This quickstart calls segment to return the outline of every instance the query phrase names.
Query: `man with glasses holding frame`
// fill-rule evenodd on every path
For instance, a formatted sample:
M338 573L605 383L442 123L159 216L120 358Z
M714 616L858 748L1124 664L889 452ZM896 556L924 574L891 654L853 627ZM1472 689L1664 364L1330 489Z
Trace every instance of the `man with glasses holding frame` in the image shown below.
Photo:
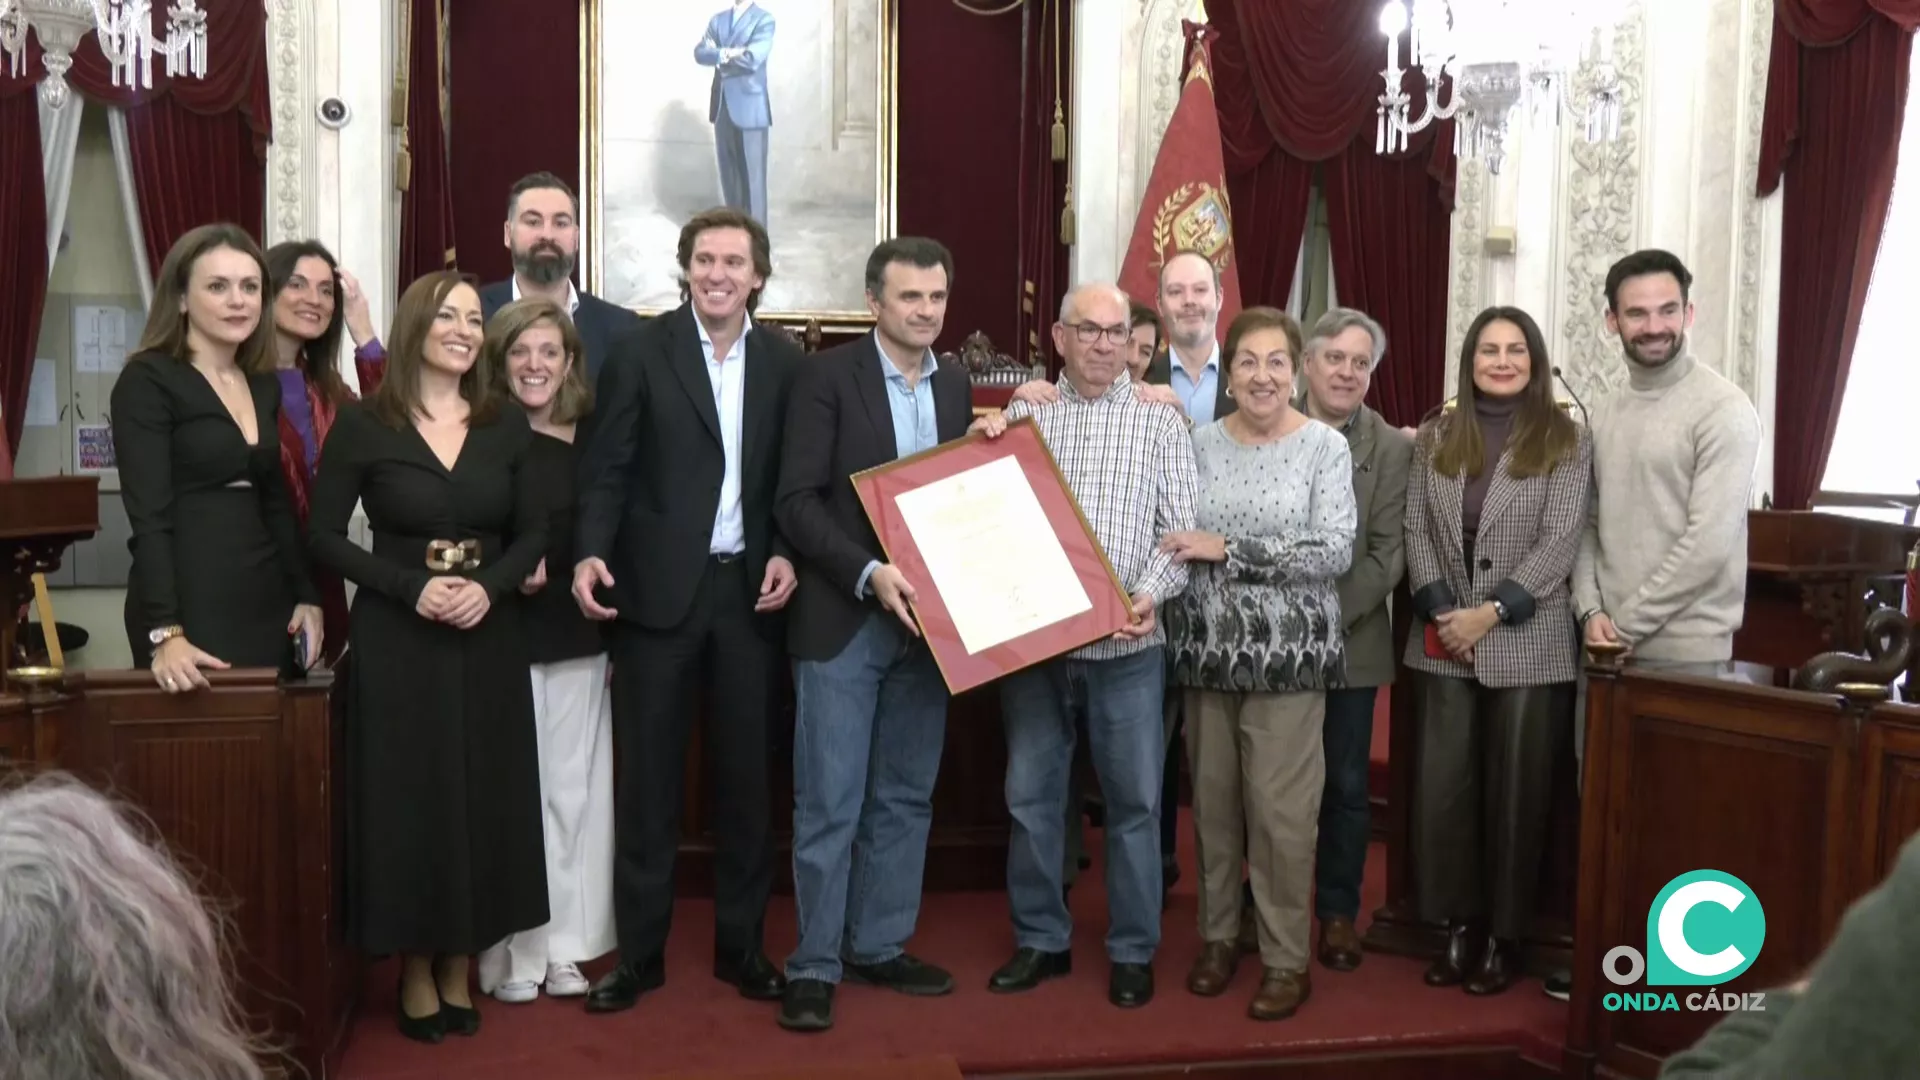
M1062 892L1065 820L1075 739L1074 710L1085 709L1091 759L1105 799L1106 879L1110 921L1106 942L1110 963L1109 1000L1120 1008L1143 1005L1153 997L1152 959L1159 943L1162 899L1158 817L1165 746L1162 715L1165 677L1164 636L1156 617L1159 607L1186 587L1187 569L1158 547L1162 535L1193 528L1198 482L1187 421L1173 406L1141 400L1128 374L1126 354L1132 331L1128 297L1111 283L1083 284L1068 292L1051 335L1065 365L1052 404L1014 401L1005 413L983 416L973 427L997 438L1009 422L1032 416L1121 584L1132 598L1135 623L1114 635L1000 681L1009 759L1006 790L1012 825L1007 874L1017 951L989 980L990 991L1020 992L1071 971L1071 921Z

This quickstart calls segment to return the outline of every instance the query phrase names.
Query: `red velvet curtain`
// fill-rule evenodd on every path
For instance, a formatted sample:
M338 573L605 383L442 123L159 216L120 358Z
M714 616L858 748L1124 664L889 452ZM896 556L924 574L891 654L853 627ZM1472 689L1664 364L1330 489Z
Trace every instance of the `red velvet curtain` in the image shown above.
M984 331L1001 351L1020 356L1024 279L1036 281L1036 304L1049 323L1068 269L1055 232L1052 274L1024 253L1022 223L1059 225L1060 189L1020 181L1034 157L1021 155L1029 130L1023 122L1022 101L1043 100L1047 127L1052 123L1052 82L1026 68L1044 52L1030 35L1036 14L991 17L972 14L944 1L896 0L898 128L895 159L899 233L935 237L952 249L956 262L955 287L939 348L951 348L972 331ZM460 0L449 16L449 155L455 230L462 269L493 281L512 271L501 237L507 189L521 175L544 168L580 187L579 19L569 16L527 20L524 0ZM1071 4L1060 0L1063 29ZM1048 209L1022 211L1028 199ZM1038 302L1051 281L1052 300Z
M1438 123L1414 139L1410 153L1386 159L1373 153L1385 42L1377 27L1378 5L1347 0L1207 0L1207 13L1221 35L1214 49L1216 100L1222 127L1243 299L1248 303L1284 304L1291 290L1317 164L1327 201L1336 293L1341 304L1363 309L1382 322L1394 356L1374 378L1370 402L1393 424L1412 424L1446 396L1445 317L1454 162L1452 121ZM1409 92L1423 94L1417 75L1408 80Z
M1912 31L1920 21L1920 0L1777 0L1766 111L1763 123L1758 194L1769 195L1784 181L1782 261L1793 289L1783 292L1778 337L1779 368L1775 425L1774 503L1785 509L1808 509L1822 481L1835 431L1859 323L1890 202L1908 86Z
M4 418L4 438L0 438L0 455L10 463L21 441L48 274L46 204L36 97L29 83L0 80L0 418Z
M456 266L455 216L450 183L447 129L444 113L445 12L441 0L407 0L407 93L404 141L410 165L402 179L400 248L397 279L400 291L424 275ZM497 200L499 220L505 220L504 198Z

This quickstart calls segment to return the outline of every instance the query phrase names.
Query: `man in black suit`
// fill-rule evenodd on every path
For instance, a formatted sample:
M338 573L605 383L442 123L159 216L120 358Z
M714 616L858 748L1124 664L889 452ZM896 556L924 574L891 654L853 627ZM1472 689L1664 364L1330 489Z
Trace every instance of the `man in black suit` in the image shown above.
M589 385L594 385L612 343L642 322L638 314L577 289L572 281L579 245L578 203L568 184L549 172L536 172L520 179L510 190L508 213L503 236L514 263L514 274L508 279L486 285L480 291L483 317L489 319L502 307L524 297L540 297L553 301L571 314L581 338Z
M1222 297L1220 272L1210 258L1196 251L1182 251L1165 260L1159 276L1159 307L1169 347L1149 364L1146 379L1147 383L1171 386L1194 427L1200 427L1234 412L1235 405L1227 390L1226 366L1221 357L1216 332Z
M617 341L600 377L596 420L582 450L574 598L588 618L614 620L610 649L617 770L614 901L621 962L591 990L586 1005L591 1012L621 1011L664 982L663 953L670 927L683 772L697 680L705 679L709 726L705 744L714 781L716 934L714 975L756 1000L779 999L785 981L762 952L762 925L770 881L768 746L784 608L796 585L795 572L772 518L789 387L804 358L788 339L755 325L750 315L772 270L767 233L747 214L724 208L699 213L682 229L677 250L686 302Z
M903 951L917 919L935 779L942 752L948 693L910 610L916 588L886 557L849 478L853 474L963 436L972 420L969 376L958 363L938 363L930 347L942 330L953 266L949 251L932 239L898 238L879 244L866 263L867 302L876 320L875 333L813 358L796 384L786 429L776 517L798 555L800 582L789 625L796 694L794 868L800 939L786 966L788 984L779 1023L792 1030L815 1031L832 1027L834 989L845 970L863 982L925 997L951 993L952 975Z

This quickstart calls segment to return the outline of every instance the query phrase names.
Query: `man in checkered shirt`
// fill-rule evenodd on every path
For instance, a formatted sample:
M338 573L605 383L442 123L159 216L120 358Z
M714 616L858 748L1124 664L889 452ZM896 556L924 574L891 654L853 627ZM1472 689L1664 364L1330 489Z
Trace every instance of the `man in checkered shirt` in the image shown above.
M1131 331L1128 297L1110 283L1079 285L1066 296L1052 338L1065 363L1056 401L1042 406L1016 400L1006 412L977 420L975 427L997 437L1012 420L1032 416L1116 574L1133 599L1135 622L1115 635L1001 680L1009 757L1006 790L1013 826L1007 867L1017 951L990 979L990 991L1024 991L1071 970L1071 920L1063 895L1064 828L1075 738L1073 710L1085 708L1091 756L1105 799L1106 879L1109 908L1110 1001L1121 1007L1144 1005L1153 995L1152 961L1160 936L1162 890L1158 819L1164 756L1162 708L1165 673L1164 640L1156 609L1185 588L1188 570L1158 548L1161 536L1193 527L1198 481L1187 422L1173 406L1139 399L1124 362Z

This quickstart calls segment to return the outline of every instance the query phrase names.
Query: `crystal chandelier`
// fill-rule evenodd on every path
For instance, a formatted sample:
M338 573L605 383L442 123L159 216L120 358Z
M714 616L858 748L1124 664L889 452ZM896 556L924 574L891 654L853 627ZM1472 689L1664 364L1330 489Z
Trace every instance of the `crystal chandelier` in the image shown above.
M93 30L111 69L113 85L132 87L137 74L141 89L152 88L154 55L165 56L167 75L205 78L207 62L206 13L192 0L181 0L167 8L167 34L163 41L153 33L151 0L0 0L0 47L8 58L11 75L19 78L26 53L27 32L31 28L40 44L46 77L38 89L47 107L61 109L70 94L65 75L71 67L73 53L87 31Z
M1499 174L1510 118L1524 104L1535 120L1557 123L1568 110L1580 114L1588 143L1617 138L1622 95L1620 80L1612 62L1612 32L1625 0L1409 0L1388 0L1381 11L1379 27L1387 40L1387 64L1382 73L1385 91L1378 99L1376 153L1404 152L1412 135L1438 120L1456 119L1455 152L1483 160L1491 173ZM1425 111L1416 119L1411 116L1412 99L1404 87L1404 75L1416 65L1425 79ZM1576 70L1589 74L1577 95L1572 84ZM1442 79L1451 79L1451 92L1444 106L1440 100ZM1401 63L1401 36L1408 37L1405 68Z

